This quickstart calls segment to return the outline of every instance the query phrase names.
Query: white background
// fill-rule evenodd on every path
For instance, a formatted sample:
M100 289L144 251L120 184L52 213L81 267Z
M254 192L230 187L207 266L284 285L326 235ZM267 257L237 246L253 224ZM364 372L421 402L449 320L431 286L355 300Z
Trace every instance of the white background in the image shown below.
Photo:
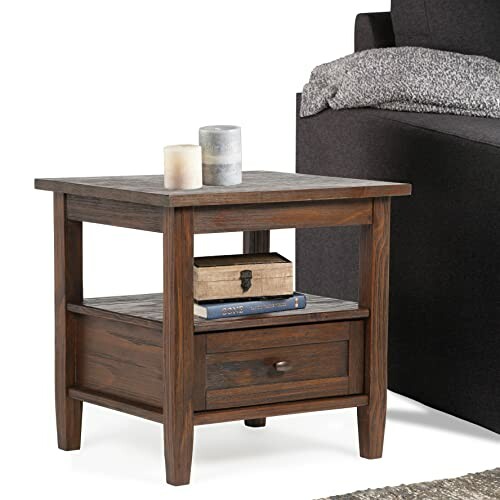
M228 123L243 126L244 169L294 170L295 98L313 67L353 51L353 25L356 12L389 10L389 0L308 1L211 1L5 0L0 1L0 97L1 273L2 315L0 452L2 457L0 491L2 498L26 498L46 494L55 499L118 496L122 498L281 498L306 500L363 488L446 477L498 466L499 436L391 394L384 459L372 462L358 458L354 410L270 419L266 429L247 429L240 422L196 428L192 486L177 489L164 484L161 425L85 405L82 451L67 453L57 450L53 398L52 194L33 191L33 177L50 177L162 173L162 148L167 144L197 142L197 129L202 125ZM161 239L160 235L88 225L84 229L85 296L161 291ZM196 237L196 255L240 252L241 235ZM293 259L293 231L273 232L272 248Z

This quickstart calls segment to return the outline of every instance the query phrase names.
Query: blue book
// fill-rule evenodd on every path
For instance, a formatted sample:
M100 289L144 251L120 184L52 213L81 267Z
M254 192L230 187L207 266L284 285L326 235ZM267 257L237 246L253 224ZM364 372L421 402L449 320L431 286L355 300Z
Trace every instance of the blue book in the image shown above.
M194 314L206 319L216 319L274 312L301 309L305 308L306 304L306 296L301 293L294 293L294 295L286 298L266 299L245 301L225 302L217 302L200 304L195 302L194 306Z

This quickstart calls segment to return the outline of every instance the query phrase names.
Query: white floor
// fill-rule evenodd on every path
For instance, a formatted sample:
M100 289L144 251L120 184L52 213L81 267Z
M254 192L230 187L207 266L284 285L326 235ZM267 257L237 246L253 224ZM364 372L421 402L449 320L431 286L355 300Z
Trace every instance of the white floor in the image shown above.
M2 439L3 471L0 491L10 490L5 498L25 498L42 493L49 494L51 499L105 498L109 494L120 498L225 499L265 499L310 500L360 489L450 477L500 466L500 436L476 426L425 407L397 395L390 394L384 459L369 462L358 457L355 410L343 410L269 419L265 429L249 429L239 422L196 427L192 485L185 487L172 487L164 483L161 425L89 405L84 407L84 425L82 449L76 452L63 452L56 449L52 404L40 393L33 398L42 404L32 406L32 414L9 415L18 430L6 434ZM18 431L21 427L25 430L19 436Z

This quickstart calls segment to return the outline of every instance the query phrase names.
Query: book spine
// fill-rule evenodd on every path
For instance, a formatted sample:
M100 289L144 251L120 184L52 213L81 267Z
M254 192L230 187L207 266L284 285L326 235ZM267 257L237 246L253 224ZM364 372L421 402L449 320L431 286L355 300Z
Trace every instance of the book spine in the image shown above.
M207 314L207 319L216 319L249 315L275 312L305 308L307 298L303 295L296 295L285 299L228 303L214 304L206 306Z

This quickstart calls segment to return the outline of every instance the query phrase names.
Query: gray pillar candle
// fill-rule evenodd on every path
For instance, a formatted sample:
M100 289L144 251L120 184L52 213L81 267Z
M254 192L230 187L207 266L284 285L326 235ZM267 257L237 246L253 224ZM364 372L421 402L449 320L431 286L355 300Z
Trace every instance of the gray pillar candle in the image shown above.
M218 126L208 126L200 128L199 133L199 143L202 148L203 180L203 184L208 185L227 186L241 184L242 178L241 128L237 126L225 125Z

